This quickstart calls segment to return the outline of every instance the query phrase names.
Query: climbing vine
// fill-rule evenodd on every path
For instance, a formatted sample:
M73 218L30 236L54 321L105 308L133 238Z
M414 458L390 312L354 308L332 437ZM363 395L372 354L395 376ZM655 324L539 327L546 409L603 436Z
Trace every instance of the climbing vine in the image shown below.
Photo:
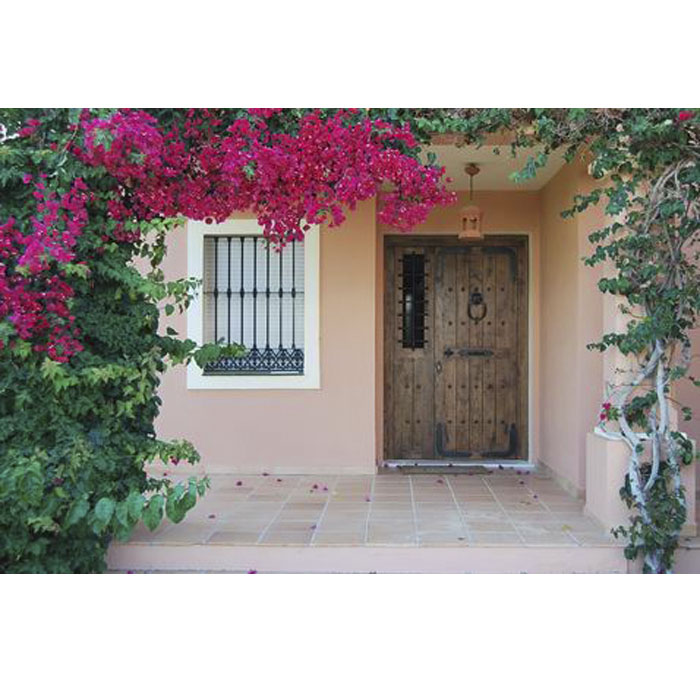
M697 323L700 306L699 252L700 114L692 110L380 109L376 110L178 109L174 110L6 110L0 113L0 546L0 569L7 571L101 571L110 539L127 539L139 520L154 529L165 516L179 522L205 491L207 480L179 482L149 477L143 467L156 460L172 464L199 459L192 444L157 440L153 425L157 412L159 375L177 362L210 362L221 354L244 352L237 346L200 346L158 325L162 317L187 307L198 280L166 281L160 268L171 232L183 218L223 221L235 211L253 211L273 247L303 238L306 227L315 223L342 224L346 210L382 191L380 219L402 230L411 230L435 207L455 201L442 170L428 150L434 133L450 133L461 143L483 144L490 133L509 132L511 149L537 148L515 179L532 177L554 151L562 150L567 161L586 154L597 188L576 197L566 217L600 204L612 222L589 237L596 247L586 264L607 264L612 271L599 281L602 293L614 295L629 318L626 331L607 334L592 347L601 351L616 350L629 361L604 399L596 431L605 438L623 441L629 449L628 473L620 494L632 511L630 524L616 533L627 538L626 556L643 558L645 571L669 572L686 512L680 469L693 459L691 443L673 420L671 385L687 374L690 360L689 330ZM143 275L131 262L140 257L151 264Z
M574 216L599 203L611 222L588 236L596 250L584 261L590 266L608 263L610 271L599 280L600 292L614 296L628 320L623 331L609 333L588 347L602 351L616 350L624 360L607 390L595 430L602 438L624 442L629 452L627 473L619 494L631 511L630 525L617 527L612 533L626 539L625 555L631 560L641 557L645 573L670 573L687 511L680 470L694 461L693 445L674 419L672 384L688 374L691 357L689 331L698 324L700 301L700 111L687 109L601 110L566 110L452 110L448 116L428 112L415 116L420 128L461 134L465 142L483 142L485 134L505 129L512 131L512 148L533 147L540 149L514 177L521 180L533 176L555 149L563 148L566 160L586 154L590 162L589 173L600 184L587 194L578 194L564 216ZM689 408L680 406L681 417L687 421L693 419ZM700 382L690 377L696 387Z

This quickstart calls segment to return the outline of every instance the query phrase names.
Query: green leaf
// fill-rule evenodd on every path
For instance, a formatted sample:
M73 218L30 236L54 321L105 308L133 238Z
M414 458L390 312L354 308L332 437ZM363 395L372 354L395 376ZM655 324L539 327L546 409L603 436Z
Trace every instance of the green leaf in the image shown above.
M97 503L94 510L94 524L93 529L98 533L103 531L109 523L115 510L115 502L111 499L103 496Z
M86 496L81 499L73 502L68 511L64 520L64 527L70 527L83 519L89 510L89 503Z
M125 501L129 515L134 521L138 521L141 517L143 512L145 502L145 498L140 492L131 492Z
M130 528L130 523L128 507L127 502L121 502L116 505L115 512L116 519L119 524L124 528Z
M147 506L143 512L143 522L149 530L154 531L158 526L162 520L163 516L163 507L164 499L161 494L155 494L150 500Z
M180 523L184 518L187 510L184 506L183 499L182 498L178 498L176 493L172 493L168 497L166 504L166 516L174 523Z

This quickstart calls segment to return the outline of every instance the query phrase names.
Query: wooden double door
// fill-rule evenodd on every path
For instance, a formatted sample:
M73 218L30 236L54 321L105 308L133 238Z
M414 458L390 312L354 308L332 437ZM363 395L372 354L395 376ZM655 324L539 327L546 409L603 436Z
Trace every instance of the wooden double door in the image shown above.
M385 459L488 460L528 459L527 395L527 238L523 236L494 236L469 244L456 237L387 237L385 253L386 275L385 316Z

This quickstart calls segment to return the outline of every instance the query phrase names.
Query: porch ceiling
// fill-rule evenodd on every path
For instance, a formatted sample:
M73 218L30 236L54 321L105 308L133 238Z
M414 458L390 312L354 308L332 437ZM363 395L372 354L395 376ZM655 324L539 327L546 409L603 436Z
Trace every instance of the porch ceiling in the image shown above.
M459 146L451 145L431 145L424 148L423 159L427 161L427 152L433 152L437 155L438 163L446 167L446 176L452 178L451 190L469 190L469 176L463 171L466 163L476 163L482 170L473 180L474 190L513 190L539 190L564 166L563 149L549 156L547 165L538 170L537 177L522 184L518 184L509 179L510 174L518 170L526 164L528 157L537 153L536 149L519 149L516 158L512 156L509 145L498 146L499 154L494 153L494 145L485 145L480 148L473 146Z

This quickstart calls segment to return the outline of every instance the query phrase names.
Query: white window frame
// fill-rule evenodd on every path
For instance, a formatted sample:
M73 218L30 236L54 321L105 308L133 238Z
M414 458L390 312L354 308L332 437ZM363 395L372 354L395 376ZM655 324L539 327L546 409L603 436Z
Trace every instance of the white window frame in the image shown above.
M320 262L320 234L318 225L313 225L306 233L304 243L305 286L304 291L304 375L205 375L202 369L192 361L187 368L187 390L320 389L320 313L319 294ZM187 221L186 226L188 276L202 281L204 272L204 236L219 236L262 235L263 229L255 219L232 219L221 223L208 224L198 221ZM204 320L202 290L200 286L187 311L187 336L199 345L203 344Z

